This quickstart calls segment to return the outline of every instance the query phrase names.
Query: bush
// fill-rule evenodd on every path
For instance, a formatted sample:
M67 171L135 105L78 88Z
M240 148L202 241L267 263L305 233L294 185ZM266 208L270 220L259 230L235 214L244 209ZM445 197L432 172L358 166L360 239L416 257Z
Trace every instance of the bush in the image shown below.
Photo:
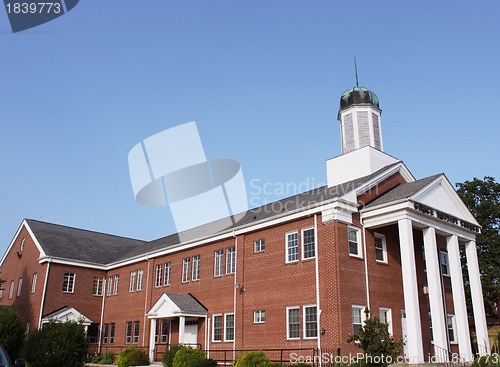
M74 367L80 367L84 365L86 355L88 346L88 340L83 325L72 322L60 323L50 322L41 328L31 333L26 341L24 356L30 367L51 367L55 366Z
M12 361L20 356L20 352L24 341L25 331L24 323L21 317L14 308L8 307L0 307L0 342L3 346Z
M175 354L173 361L173 367L193 367L201 363L205 363L206 357L204 352L200 350L191 348L180 348Z
M193 366L194 367L216 367L218 366L217 361L214 360L209 358L208 358L197 360Z
M93 357L90 362L90 363L99 364L112 364L114 363L115 355L111 352L107 352L107 353L97 356Z
M164 367L173 367L173 362L175 355L178 350L186 348L184 345L180 344L175 344L171 345L169 350L165 351L162 357L162 360Z
M125 367L136 366L149 365L149 360L144 350L131 347L127 347L126 349L122 350L117 359L116 364L119 367Z
M267 367L270 365L270 361L263 351L248 351L235 360L235 367Z
M488 355L476 358L473 363L471 367L499 367L500 365L500 361L498 357L499 356L492 354L494 355Z

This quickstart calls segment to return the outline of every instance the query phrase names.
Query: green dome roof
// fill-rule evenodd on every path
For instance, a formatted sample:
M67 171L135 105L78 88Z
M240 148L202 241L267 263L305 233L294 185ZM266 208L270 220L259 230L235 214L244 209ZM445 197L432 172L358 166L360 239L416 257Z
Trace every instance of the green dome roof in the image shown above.
M341 97L340 102L340 110L345 109L353 105L372 105L379 109L380 109L378 97L377 98L376 94L364 87L354 87L344 92Z

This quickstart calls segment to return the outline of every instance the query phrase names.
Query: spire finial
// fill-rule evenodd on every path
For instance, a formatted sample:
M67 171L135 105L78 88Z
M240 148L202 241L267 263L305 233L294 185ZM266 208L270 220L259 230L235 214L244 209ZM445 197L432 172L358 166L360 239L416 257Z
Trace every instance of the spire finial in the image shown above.
M356 58L354 55L354 65L355 73L356 87L359 87L358 79L357 66L356 62Z

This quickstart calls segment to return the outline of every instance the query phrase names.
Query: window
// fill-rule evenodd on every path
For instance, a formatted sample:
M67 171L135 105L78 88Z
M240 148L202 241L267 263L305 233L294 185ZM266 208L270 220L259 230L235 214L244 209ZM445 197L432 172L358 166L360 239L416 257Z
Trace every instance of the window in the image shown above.
M63 279L63 281L62 292L67 293L73 293L74 291L75 278L76 274L74 273L65 273Z
M442 275L445 276L450 276L449 269L448 255L447 252L441 251L440 252L440 258Z
M429 326L430 331L431 341L433 341L433 335L432 318L430 311L428 314Z
M3 298L3 289L0 284L0 299Z
M161 319L161 328L160 343L167 343L168 341L169 322L169 320L167 319Z
M236 271L236 251L235 247L231 247L227 249L226 264L226 274L234 274Z
M133 292L135 291L136 281L136 271L132 271L130 274L129 288L129 292Z
M9 297L7 298L11 299L13 297L13 293L15 284L15 282L13 279L10 284L9 293Z
M300 311L299 307L287 307L287 339L299 339L300 337Z
M265 240L263 239L259 239L254 242L254 252L261 252L265 251Z
M312 228L308 229L302 230L302 258L305 259L314 258L315 256L315 232L314 228Z
M361 257L361 246L359 238L359 230L355 228L349 227L348 230L349 256L350 255L358 257Z
M376 261L379 262L387 263L388 262L387 257L387 253L386 240L385 236L381 234L375 233L375 251Z
M426 271L427 270L426 265L426 261L425 248L426 247L422 246L422 253L423 263L424 271Z
M234 315L235 314L231 313L229 314L225 314L225 331L224 340L227 341L234 341L235 335L235 320Z
M137 344L139 341L139 321L135 321L133 322L127 322L126 325L126 344L132 344L130 343Z
M115 327L115 323L110 323L110 329L109 344L114 344Z
M163 285L166 286L170 285L171 281L171 262L168 262L164 264L164 274Z
M286 261L287 263L292 262L298 261L298 232L292 232L294 233L290 233L286 234Z
M17 293L17 297L20 297L21 295L23 282L23 278L22 277L20 278L19 279Z
M127 322L126 325L126 338L125 342L126 344L130 344L132 341L132 333L133 323L131 322Z
M107 344L109 339L109 324L104 324L103 326L103 330L102 332L103 338L102 340L103 344Z
M133 343L136 344L139 342L139 321L134 321L134 330Z
M144 271L142 269L137 271L137 291L141 291L143 287L143 275Z
M113 293L114 295L118 294L119 284L119 275L115 275L114 278Z
M359 334L360 331L363 324L363 318L364 306L357 306L353 305L352 308L352 318L353 330L353 334Z
M37 281L37 273L34 273L33 275L32 282L31 293L35 293L36 289Z
M318 328L317 307L314 305L310 306L304 306L304 332L305 338L316 338L318 335Z
M25 247L25 243L26 239L24 237L21 242L20 248L21 252L24 251Z
M199 280L200 278L200 266L201 256L199 255L197 255L193 257L192 276L192 280Z
M159 288L162 284L162 278L163 264L158 264L160 265L156 265L156 270L155 283L155 287Z
M392 313L390 308L379 308L379 318L381 322L387 324L388 326L388 330L391 336L393 331L392 328Z
M94 276L93 288L93 292L92 294L96 296L101 296L103 295L104 277L98 276Z
M265 323L265 310L257 310L255 311L254 312L254 323Z
M99 335L99 325L95 323L91 323L93 324L88 325L86 332L88 339L90 344L96 344L98 343Z
M221 342L222 340L222 315L213 315L213 334L212 332L213 338L213 342Z
M113 287L113 277L109 276L111 277L108 277L107 291L107 295L109 296L112 295Z
M182 278L182 282L189 282L190 272L190 258L184 258L183 261Z
M214 263L214 276L222 276L223 274L223 266L224 250L217 250L216 252L215 250Z
M457 342L455 330L455 315L447 315L447 326L449 342L451 343L455 343Z

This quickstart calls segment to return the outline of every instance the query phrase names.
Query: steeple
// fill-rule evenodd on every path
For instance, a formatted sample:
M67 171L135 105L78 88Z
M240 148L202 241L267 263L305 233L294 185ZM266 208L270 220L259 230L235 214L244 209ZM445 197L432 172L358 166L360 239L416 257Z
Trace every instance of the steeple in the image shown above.
M381 111L378 98L376 94L364 87L359 87L356 59L354 59L355 79L356 86L344 92L340 99L340 106L338 114L338 119L341 126L342 154L343 155L366 146L370 146L383 152L383 147L380 118L381 116Z

